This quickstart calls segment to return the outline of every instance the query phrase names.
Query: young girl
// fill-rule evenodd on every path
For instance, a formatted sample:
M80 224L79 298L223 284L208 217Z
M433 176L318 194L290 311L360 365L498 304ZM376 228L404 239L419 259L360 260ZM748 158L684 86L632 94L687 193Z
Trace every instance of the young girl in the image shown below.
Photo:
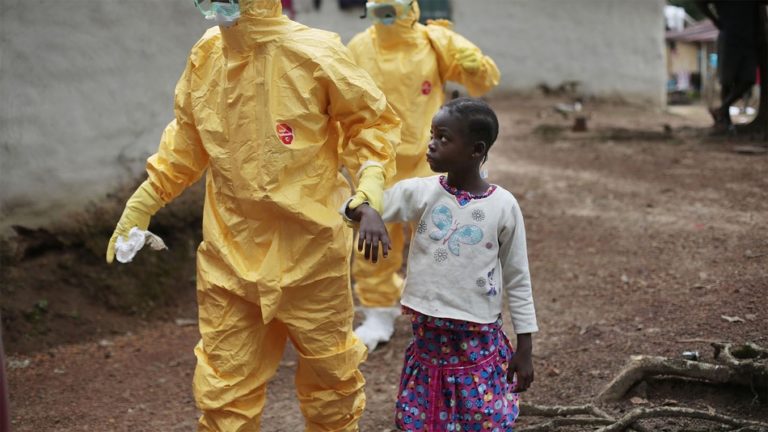
M409 0L372 0L365 3L367 16L374 22L367 29L353 37L348 46L354 62L367 71L385 95L388 102L402 120L401 133L396 156L397 173L386 181L391 186L400 180L434 175L425 159L431 119L445 101L444 89L446 81L461 84L468 93L475 97L483 95L499 84L500 72L494 61L469 40L448 27L446 22L423 25L419 23L420 16L419 1ZM399 273L403 262L405 240L403 224L395 223L387 226L392 247L389 259L373 264L363 259L354 259L352 267L355 292L365 319L354 331L372 352L379 343L387 342L394 333L394 322L400 311L397 304L403 289L403 280ZM426 1L421 4L431 5L434 1Z
M406 353L396 405L396 426L403 431L512 431L518 412L518 393L527 389L533 380L531 332L538 331L533 303L522 214L515 197L500 186L487 183L479 172L498 133L498 120L490 107L478 99L460 98L445 104L432 120L430 140L426 157L432 170L446 175L400 181L385 193L383 219L387 222L409 222L414 224L408 262L407 280L401 302L405 312L410 314L414 337ZM502 329L501 311L502 293L506 294L517 339L517 353L513 351ZM346 214L355 220L371 210L363 206ZM383 236L384 252L388 249L388 239Z

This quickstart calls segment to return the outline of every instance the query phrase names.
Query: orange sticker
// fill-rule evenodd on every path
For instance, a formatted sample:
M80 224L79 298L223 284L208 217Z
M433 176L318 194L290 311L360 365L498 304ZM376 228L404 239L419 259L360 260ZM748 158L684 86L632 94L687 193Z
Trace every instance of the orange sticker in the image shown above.
M293 141L294 135L292 128L287 124L283 123L279 123L276 127L277 134L282 143L286 145L290 145Z

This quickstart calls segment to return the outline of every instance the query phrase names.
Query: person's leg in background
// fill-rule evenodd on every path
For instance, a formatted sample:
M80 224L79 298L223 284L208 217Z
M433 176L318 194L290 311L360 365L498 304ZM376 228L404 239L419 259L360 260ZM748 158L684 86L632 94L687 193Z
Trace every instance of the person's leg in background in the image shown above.
M728 92L725 96L723 102L723 106L728 108L733 105L738 101L746 96L748 97L750 92L756 81L757 60L754 55L749 55L752 53L742 52L738 66L734 73L733 84L729 87Z
M757 67L756 53L752 48L723 43L720 56L721 106L713 112L716 131L729 131L732 127L732 121L730 115L730 108L750 90L755 82L755 71Z

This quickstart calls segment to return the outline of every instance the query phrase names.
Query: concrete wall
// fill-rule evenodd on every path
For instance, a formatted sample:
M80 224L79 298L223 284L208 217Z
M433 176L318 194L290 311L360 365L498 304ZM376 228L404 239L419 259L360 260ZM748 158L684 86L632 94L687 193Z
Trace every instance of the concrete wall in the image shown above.
M523 92L535 89L541 82L553 87L567 81L579 81L583 92L593 96L619 98L633 102L659 107L665 104L666 69L664 31L664 0L453 0L455 29L479 46L495 60L502 72L502 82L497 92ZM339 32L345 42L366 26L367 22L358 18L360 11L342 12L335 6L337 2L325 0L319 12L313 11L307 1L298 1L296 20L306 24Z
M601 97L614 97L658 107L665 105L665 56L663 0L483 0L479 1L454 1L456 29L471 40L475 41L496 60L502 72L502 90L524 90L533 88L542 82L552 86L571 80L579 81L584 93Z
M187 52L208 25L187 0L0 0L0 233L6 233L9 224L39 225L61 217L66 212L98 200L122 183L141 174L145 158L156 148L162 129L171 118L173 87L183 68ZM533 90L540 82L555 86L570 79L582 82L582 90L591 95L622 98L659 107L664 104L665 68L663 32L663 0L453 0L456 30L470 38L495 59L502 71L502 84L497 93ZM339 32L345 42L370 23L359 18L360 11L341 12L335 0L324 0L320 11L313 11L311 0L295 0L298 22Z
M172 116L174 85L184 67L188 51L207 26L189 0L0 0L0 226L4 231L11 224L35 225L59 218L66 211L97 200L140 171L147 156L156 148L163 128Z

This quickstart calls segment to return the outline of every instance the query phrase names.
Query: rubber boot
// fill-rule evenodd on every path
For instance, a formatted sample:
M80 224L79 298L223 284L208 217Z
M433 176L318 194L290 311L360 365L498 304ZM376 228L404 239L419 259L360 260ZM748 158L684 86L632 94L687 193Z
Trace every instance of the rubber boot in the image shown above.
M362 324L355 329L355 333L368 348L369 352L374 351L379 344L388 342L391 338L394 332L394 324L395 320L400 314L400 307L362 307L365 317Z

